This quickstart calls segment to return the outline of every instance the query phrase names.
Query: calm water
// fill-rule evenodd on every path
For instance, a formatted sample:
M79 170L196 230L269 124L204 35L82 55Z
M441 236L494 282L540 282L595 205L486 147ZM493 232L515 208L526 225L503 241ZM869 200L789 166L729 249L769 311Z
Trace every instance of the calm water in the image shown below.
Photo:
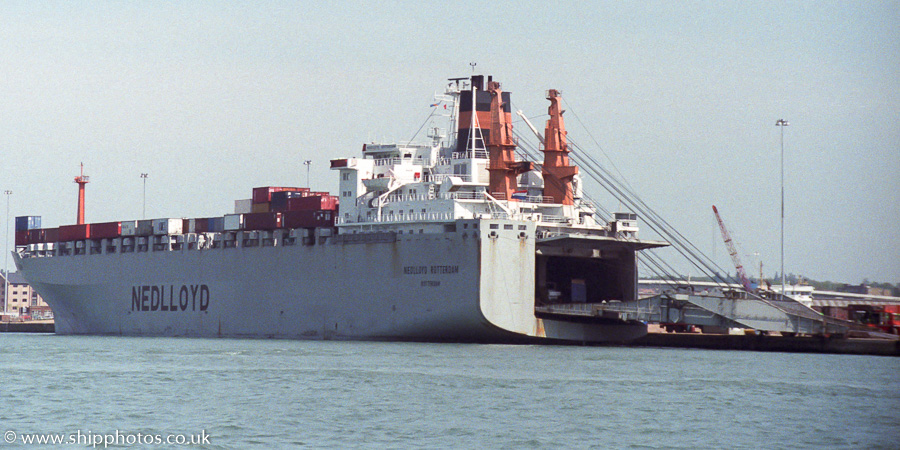
M35 433L81 433L210 434L211 448L261 447L522 448L900 448L900 359L884 357L631 348L613 348L160 338L74 337L45 335L0 334L0 432Z

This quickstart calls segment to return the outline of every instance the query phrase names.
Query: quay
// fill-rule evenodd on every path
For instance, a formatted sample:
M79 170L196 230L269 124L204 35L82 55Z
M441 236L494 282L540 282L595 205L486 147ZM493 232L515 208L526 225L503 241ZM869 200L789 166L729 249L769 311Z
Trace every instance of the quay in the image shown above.
M55 328L53 321L29 321L27 322L0 322L0 332L34 333L54 333Z
M781 352L867 355L888 356L900 356L900 340L861 338L849 338L822 336L789 336L712 334L690 333L650 333L643 337L625 344L625 346L646 347L681 348Z

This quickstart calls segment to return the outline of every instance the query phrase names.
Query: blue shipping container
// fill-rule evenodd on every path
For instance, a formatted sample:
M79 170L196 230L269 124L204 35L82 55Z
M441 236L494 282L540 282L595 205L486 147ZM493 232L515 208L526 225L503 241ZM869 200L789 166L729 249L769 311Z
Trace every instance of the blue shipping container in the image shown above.
M209 218L208 227L209 232L224 232L224 217L212 217L214 218Z
M15 218L15 231L26 231L41 228L41 216L21 216Z

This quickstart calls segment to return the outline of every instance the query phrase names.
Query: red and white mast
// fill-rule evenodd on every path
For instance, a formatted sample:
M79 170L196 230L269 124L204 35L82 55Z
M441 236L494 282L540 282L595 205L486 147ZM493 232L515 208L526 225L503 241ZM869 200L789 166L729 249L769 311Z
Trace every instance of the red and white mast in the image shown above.
M74 181L78 186L78 195L77 218L77 224L81 225L85 223L85 218L84 214L85 208L85 186L89 181L89 177L83 174L83 163L81 163L81 172L79 176L75 177Z

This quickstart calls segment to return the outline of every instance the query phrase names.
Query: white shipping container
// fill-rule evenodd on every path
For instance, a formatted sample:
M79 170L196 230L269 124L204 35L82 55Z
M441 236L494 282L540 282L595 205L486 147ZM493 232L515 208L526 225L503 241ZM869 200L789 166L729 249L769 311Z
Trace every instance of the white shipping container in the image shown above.
M183 219L153 219L153 233L157 235L180 234L182 233L183 223Z
M235 200L235 209L234 214L247 214L252 212L252 199L245 199L241 200Z
M136 233L136 229L137 221L121 221L121 236L134 236Z
M243 226L243 214L233 214L229 215L224 215L224 229L227 231L234 231L241 230Z

